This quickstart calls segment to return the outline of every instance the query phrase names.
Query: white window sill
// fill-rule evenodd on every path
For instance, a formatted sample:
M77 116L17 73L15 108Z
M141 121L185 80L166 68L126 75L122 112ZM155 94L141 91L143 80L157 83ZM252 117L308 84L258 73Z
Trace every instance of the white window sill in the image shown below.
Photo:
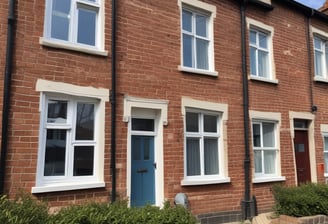
M184 179L181 181L181 185L184 186L202 185L217 184L226 183L230 183L230 177L224 177L226 178L219 177L221 178L213 179L200 179L202 180L196 179Z
M67 42L63 42L54 40L48 39L44 37L40 37L39 42L42 45L50 47L63 49L77 51L89 54L97 55L102 56L108 56L108 51L99 50L95 48L75 44Z
M321 77L317 76L315 76L314 79L314 81L319 82L328 83L328 78Z
M88 182L84 183L79 182L77 183L66 183L48 184L50 185L32 187L32 193L38 193L55 192L62 191L79 190L83 189L100 188L105 187L105 183L103 182Z
M251 75L249 78L251 80L259 81L264 82L275 84L277 84L280 82L276 79L272 79L260 77L254 76Z
M253 179L253 183L261 183L274 182L285 181L286 179L286 177L282 176L273 176L269 177L268 176L264 177L256 177Z
M178 69L180 71L191 73L204 75L213 76L217 77L218 76L218 72L216 71L212 71L199 69L187 67L181 66L179 64Z

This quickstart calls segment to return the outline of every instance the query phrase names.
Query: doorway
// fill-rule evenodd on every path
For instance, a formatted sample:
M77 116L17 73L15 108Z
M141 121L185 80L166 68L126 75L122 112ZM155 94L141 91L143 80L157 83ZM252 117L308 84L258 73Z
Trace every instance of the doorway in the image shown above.
M307 127L307 121L305 120L295 120L294 123L294 135L294 149L296 165L297 179L297 181L298 185L309 182L311 182L311 175L309 147L309 143L308 141L309 137ZM295 124L298 124L302 126L298 126Z
M155 172L156 166L155 159L155 146L154 142L155 134L155 119L136 118L132 118L131 139L131 193L130 198L131 202L131 206L143 206L149 204L155 204Z
M154 152L154 136L141 136L133 135L132 138L132 148L131 185L131 206L143 206L147 204L155 204L155 178L154 171L155 173Z

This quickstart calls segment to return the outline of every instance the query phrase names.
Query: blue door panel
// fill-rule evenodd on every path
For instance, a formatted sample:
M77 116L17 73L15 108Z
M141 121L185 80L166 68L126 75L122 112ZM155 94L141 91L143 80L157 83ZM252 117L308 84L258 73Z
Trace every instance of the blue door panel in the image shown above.
M144 136L132 135L132 145L131 149L132 153L131 180L131 206L143 206L147 204L155 204L155 179L154 152L154 136Z

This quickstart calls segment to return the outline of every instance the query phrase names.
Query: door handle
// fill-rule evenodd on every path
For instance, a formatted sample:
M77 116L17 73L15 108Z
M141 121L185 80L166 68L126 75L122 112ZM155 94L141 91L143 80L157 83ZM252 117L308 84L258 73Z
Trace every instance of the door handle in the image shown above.
M143 169L139 169L138 168L137 173L145 173L149 171L145 168L141 168Z

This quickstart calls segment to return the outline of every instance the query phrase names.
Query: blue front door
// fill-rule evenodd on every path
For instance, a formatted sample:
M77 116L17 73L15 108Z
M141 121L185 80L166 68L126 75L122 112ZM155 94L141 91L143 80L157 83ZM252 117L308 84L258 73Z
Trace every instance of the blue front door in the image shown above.
M132 135L132 145L131 149L132 155L131 178L131 206L143 206L147 204L155 204L155 179L154 148L154 136L148 136Z

